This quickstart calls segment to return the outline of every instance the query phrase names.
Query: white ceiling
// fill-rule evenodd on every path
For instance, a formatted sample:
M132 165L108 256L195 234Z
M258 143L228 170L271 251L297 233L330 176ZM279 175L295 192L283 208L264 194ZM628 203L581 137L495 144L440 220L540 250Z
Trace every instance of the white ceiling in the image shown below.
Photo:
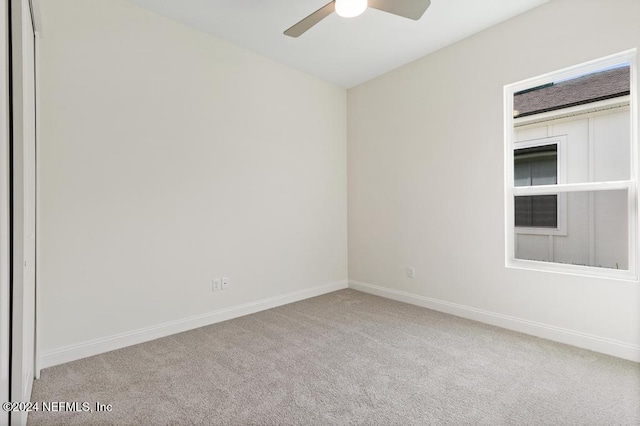
M352 87L548 1L544 0L432 0L432 4L420 20L415 21L369 8L359 17L347 19L332 14L297 39L283 35L284 30L325 4L329 0L129 0L130 2L268 57L287 65L343 87Z

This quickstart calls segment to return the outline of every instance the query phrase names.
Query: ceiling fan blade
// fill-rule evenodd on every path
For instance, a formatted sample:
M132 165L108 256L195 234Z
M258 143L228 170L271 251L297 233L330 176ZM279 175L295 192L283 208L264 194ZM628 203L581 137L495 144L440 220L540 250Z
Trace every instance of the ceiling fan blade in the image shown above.
M292 26L283 33L286 35L292 37L298 37L330 14L335 11L335 3L336 2L332 1L311 14Z
M419 20L432 2L429 0L368 0L368 6L372 8L414 20Z

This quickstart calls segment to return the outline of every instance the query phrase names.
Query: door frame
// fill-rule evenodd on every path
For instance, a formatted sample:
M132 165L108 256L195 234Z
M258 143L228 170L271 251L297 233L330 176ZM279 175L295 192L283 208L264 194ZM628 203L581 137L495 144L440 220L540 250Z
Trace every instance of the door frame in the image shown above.
M0 402L9 401L10 395L11 312L10 293L11 268L10 231L11 216L10 199L10 178L11 174L10 165L10 120L9 116L10 106L10 72L11 66L9 46L10 34L10 4L9 0L1 0L0 9L0 64L2 68L0 84ZM0 425L9 425L9 413L2 410L0 414Z

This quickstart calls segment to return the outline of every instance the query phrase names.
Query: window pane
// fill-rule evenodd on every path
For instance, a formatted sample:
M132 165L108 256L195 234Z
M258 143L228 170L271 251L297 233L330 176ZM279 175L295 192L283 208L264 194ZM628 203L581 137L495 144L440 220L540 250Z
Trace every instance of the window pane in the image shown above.
M515 197L515 227L534 227L557 228L557 195L541 195L539 196L523 196Z
M532 185L546 185L557 184L557 163L556 158L552 158L548 159L539 159L532 162L531 175L532 181Z
M519 149L514 149L514 186L548 185L557 183L557 144L551 144Z
M522 162L516 162L514 166L514 186L531 186L531 166L529 162L520 161Z
M515 227L531 227L533 222L532 219L532 197L515 197Z
M532 196L532 226L537 227L550 227L554 228L557 227L557 196L555 195Z
M566 136L566 170L563 168L564 183L600 182L630 179L630 131L631 127L629 106L630 82L631 73L629 63L620 66L610 67L584 75L531 88L514 94L514 107L517 117L532 117L544 115L544 119L533 123L525 121L515 121L516 139L522 141L543 137ZM551 177L544 171L539 184L535 182L535 175L532 185L546 184ZM567 108L572 108L571 115L567 115Z
M515 234L515 258L532 260L628 270L628 203L626 190L613 190L608 191L576 192L567 194L567 228L566 235L537 235ZM532 211L538 203L546 206L550 211L550 198L538 201L536 197L515 197L516 206L529 203ZM517 200L531 198L526 202ZM553 195L544 197L557 197Z

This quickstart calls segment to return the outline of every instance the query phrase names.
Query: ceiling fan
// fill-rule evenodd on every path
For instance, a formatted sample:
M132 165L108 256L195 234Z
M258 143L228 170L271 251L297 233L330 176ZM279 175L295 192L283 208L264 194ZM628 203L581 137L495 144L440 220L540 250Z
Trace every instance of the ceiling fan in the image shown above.
M283 33L291 37L298 37L308 30L323 19L335 11L339 15L343 17L354 17L361 14L369 7L414 20L419 20L429 6L430 6L431 0L334 0L319 9L292 26Z

